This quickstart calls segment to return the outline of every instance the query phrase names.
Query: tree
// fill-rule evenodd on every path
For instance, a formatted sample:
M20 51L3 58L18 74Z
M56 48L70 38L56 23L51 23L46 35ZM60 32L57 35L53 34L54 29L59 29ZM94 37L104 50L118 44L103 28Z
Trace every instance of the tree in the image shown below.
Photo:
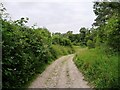
M92 24L95 26L98 26L99 27L103 25L106 25L107 24L107 20L111 18L114 13L118 12L119 5L120 3L116 2L111 2L107 1L109 2L94 2L94 4L93 9L95 10L93 10L95 14L97 17L95 20L96 21Z
M1 2L0 5L0 19L7 20L8 19L12 19L9 17L9 13L5 12L7 11L3 4Z
M22 18L19 20L14 21L15 24L21 26L25 26L25 23L27 23L29 19L30 18L25 17L27 18Z
M85 38L88 31L89 30L84 27L82 27L79 32L80 32L80 39L81 45L86 45L86 39Z
M89 48L94 48L95 47L93 41L92 40L88 40L87 43L88 48L91 49Z
M108 23L105 27L105 34L107 38L106 39L106 44L111 47L116 51L120 51L120 21L116 15L113 15L108 21Z
M95 20L95 23L93 23L93 26L96 26L96 29L94 29L98 31L96 32L97 34L95 38L96 38L97 44L99 40L100 44L101 43L105 44L110 47L114 49L115 50L120 51L119 47L120 45L119 46L120 40L119 42L120 38L120 34L119 33L120 29L119 31L120 25L120 19L119 15L120 11L120 1L116 2L95 2L94 5L94 12L96 15L97 16Z

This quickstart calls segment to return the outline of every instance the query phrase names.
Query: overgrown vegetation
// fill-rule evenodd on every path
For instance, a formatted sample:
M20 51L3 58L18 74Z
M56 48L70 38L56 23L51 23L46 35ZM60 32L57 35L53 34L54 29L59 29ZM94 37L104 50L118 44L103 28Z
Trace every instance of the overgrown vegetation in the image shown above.
M79 52L74 59L75 63L80 70L84 75L86 79L91 85L92 86L96 88L118 88L119 86L118 79L119 81L118 76L119 75L118 68L118 60L120 57L120 56L117 55L119 54L112 54L114 55L109 54L105 54L107 53L103 50L105 49L95 48L96 49L81 48Z

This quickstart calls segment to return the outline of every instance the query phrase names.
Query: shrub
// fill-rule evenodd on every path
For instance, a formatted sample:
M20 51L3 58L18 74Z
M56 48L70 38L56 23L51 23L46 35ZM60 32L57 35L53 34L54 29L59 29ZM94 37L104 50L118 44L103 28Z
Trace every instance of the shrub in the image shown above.
M95 47L93 41L92 40L88 40L87 43L88 48L91 49L89 48L94 48Z
M56 45L59 44L59 45L68 46L72 46L72 44L70 40L66 38L56 35L52 37L52 43Z
M25 83L29 81L30 77L37 73L39 73L40 69L41 71L43 70L45 66L51 58L51 56L49 53L50 38L51 40L50 33L45 29L39 29L41 28L35 29L33 31L33 29L23 26L18 25L11 23L10 25L10 23L6 21L2 21L2 31L3 43L2 47L3 51L3 57L2 59L3 63L2 67L3 71L3 88L9 88L20 87L25 84Z

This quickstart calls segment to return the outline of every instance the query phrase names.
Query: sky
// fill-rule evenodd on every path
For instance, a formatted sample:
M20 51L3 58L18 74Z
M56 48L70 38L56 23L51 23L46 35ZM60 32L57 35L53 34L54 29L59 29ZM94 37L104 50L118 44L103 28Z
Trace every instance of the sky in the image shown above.
M57 32L66 33L68 31L73 31L73 33L78 33L81 27L91 28L93 21L94 23L95 15L93 11L93 0L4 0L3 3L7 11L10 15L12 19L12 20L16 20L21 18L22 17L28 17L29 19L28 25L31 26L34 24L37 24L38 27L45 27L51 32Z

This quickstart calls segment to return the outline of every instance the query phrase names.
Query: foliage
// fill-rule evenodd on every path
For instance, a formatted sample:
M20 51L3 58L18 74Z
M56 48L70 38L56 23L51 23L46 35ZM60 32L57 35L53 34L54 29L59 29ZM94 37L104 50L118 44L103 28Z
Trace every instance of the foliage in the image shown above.
M99 46L104 44L108 45L106 46L110 48L107 49L111 49L112 47L112 51L116 51L119 52L120 50L120 33L119 35L120 28L119 30L120 26L120 20L119 16L120 10L119 5L120 7L120 2L95 2L94 5L94 7L93 7L95 15L97 16L95 20L95 23L93 23L93 27L94 26L96 27L95 32L96 30L96 36L94 36L95 44L95 45Z
M120 32L119 34L120 30L120 24L119 26L120 20L118 20L118 16L117 18L115 14L114 16L113 16L108 20L108 24L106 25L104 29L105 29L106 40L106 44L110 47L113 48L114 51L120 51Z
M107 24L107 20L111 18L112 17L114 13L118 13L118 12L120 8L119 9L120 2L111 2L107 0L107 2L94 2L94 4L93 9L95 10L93 10L96 16L97 16L94 23L93 24L94 26L98 26L99 27L103 26Z
M88 48L91 49L89 48L94 48L94 44L92 40L88 40L87 43Z
M86 45L86 41L85 36L86 38L87 29L84 27L83 26L80 30L80 37L81 45Z
M7 14L6 9L2 3L0 3L0 19L6 20L6 19L10 18L8 12Z
M72 44L70 40L64 37L58 35L54 35L52 38L52 44L56 44L55 45L57 44L65 46L72 46Z
M49 52L49 34L45 36L43 32L45 31L40 29L33 30L29 28L25 27L17 26L8 22L4 21L2 21L2 31L3 43L2 47L3 51L3 71L3 81L6 83L3 83L3 87L12 87L10 88L17 87L21 87L21 85L28 81L29 81L30 77L36 73L38 73L41 68L41 71L44 67L44 64L47 64L46 57L48 61L52 57L48 54ZM46 35L47 33L49 31L46 31ZM31 36L32 34L32 38ZM16 85L15 83L16 81Z

